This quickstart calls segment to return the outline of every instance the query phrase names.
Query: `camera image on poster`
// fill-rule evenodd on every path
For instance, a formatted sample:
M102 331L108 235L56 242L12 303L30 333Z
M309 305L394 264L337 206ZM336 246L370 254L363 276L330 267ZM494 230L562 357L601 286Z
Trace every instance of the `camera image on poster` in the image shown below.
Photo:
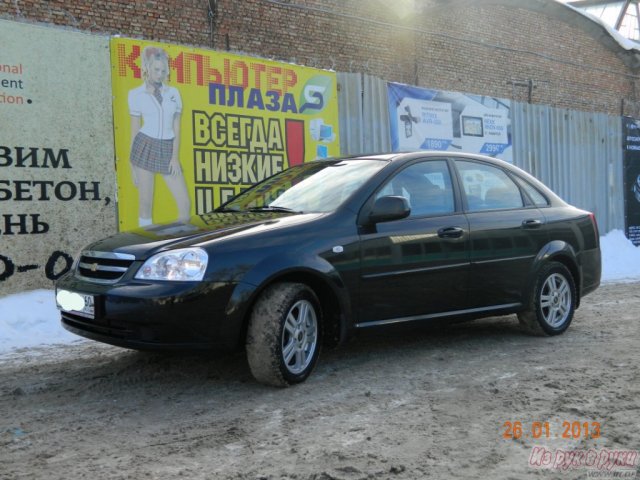
M399 127L398 138L399 146L398 150L410 150L425 149L446 150L453 140L453 131L451 105L444 103L412 98L403 98L397 110L397 119Z

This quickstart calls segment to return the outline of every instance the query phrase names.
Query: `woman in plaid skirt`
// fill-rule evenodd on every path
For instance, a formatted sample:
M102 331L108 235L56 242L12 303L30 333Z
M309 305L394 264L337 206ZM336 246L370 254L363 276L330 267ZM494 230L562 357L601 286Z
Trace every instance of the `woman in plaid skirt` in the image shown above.
M152 212L155 174L160 172L176 201L179 214L179 221L189 220L191 206L184 177L179 159L179 142L182 105L180 94L176 88L165 85L169 72L169 60L167 52L161 48L146 46L142 52L141 67L144 84L130 91L128 99L131 118L131 133L132 141L130 158L133 180L139 192L139 226L146 226L152 224Z

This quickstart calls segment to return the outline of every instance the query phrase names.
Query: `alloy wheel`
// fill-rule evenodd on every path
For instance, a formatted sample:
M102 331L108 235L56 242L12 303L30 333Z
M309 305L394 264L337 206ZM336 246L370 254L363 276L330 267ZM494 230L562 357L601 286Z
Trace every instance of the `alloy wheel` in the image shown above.
M282 334L282 354L284 363L287 370L293 374L298 374L304 371L308 367L312 360L317 346L318 332L317 316L312 303L307 300L299 300L292 306L287 314Z
M542 287L540 298L541 313L546 323L551 327L556 328L563 324L567 319L571 312L572 300L571 289L568 280L562 275L558 273L552 273L545 281Z

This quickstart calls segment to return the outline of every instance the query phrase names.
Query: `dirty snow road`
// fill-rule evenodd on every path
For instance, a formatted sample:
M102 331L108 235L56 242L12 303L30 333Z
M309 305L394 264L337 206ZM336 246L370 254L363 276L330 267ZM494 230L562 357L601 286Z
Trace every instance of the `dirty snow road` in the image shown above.
M520 330L515 316L487 319L445 327L418 328L364 333L336 351L323 352L318 368L306 383L286 390L265 387L253 382L243 354L218 356L138 353L91 342L16 352L0 357L0 479L194 478L198 479L257 478L279 479L452 478L585 478L594 471L581 467L565 471L540 469L528 465L532 447L635 450L640 448L640 283L606 285L585 299L567 333L555 338L530 337ZM562 439L564 422L601 426L600 438L585 438L583 426L578 439ZM506 422L522 422L523 438L506 439L510 432ZM549 436L533 439L532 424L549 424ZM637 462L625 478L637 475Z

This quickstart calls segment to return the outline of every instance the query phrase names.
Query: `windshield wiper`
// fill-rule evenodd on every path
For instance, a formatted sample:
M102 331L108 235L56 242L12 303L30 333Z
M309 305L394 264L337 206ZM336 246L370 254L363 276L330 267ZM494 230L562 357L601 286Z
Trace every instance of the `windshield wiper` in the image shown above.
M286 207L275 206L269 205L271 206L252 207L247 210L253 212L263 212L261 211L269 212L273 212L296 213L302 213L304 212L294 210Z

